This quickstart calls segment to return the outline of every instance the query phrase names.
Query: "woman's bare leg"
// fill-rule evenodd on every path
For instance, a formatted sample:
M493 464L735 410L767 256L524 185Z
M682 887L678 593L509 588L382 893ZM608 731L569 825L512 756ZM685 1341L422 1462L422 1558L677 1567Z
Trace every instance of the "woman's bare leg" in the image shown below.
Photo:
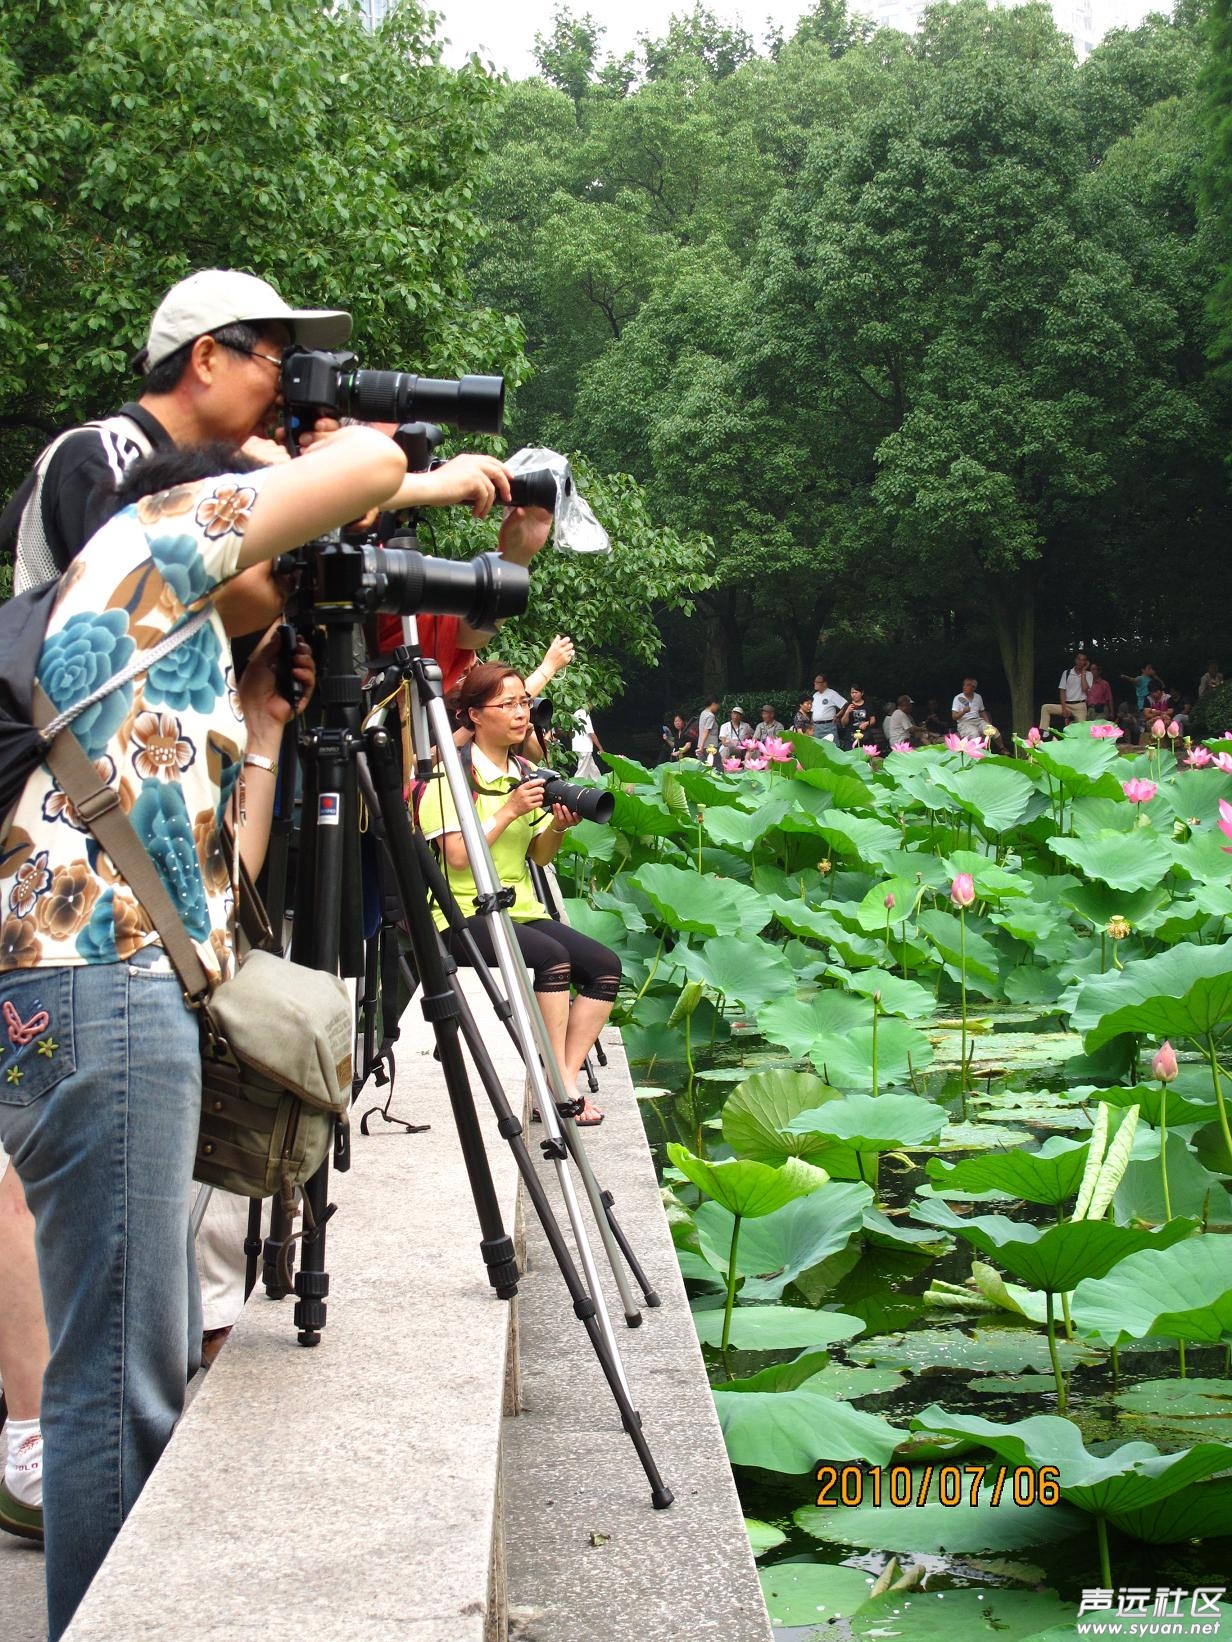
M15 1420L27 1420L39 1417L42 1379L49 1352L35 1253L34 1226L15 1168L10 1164L0 1179L0 1370L9 1416Z

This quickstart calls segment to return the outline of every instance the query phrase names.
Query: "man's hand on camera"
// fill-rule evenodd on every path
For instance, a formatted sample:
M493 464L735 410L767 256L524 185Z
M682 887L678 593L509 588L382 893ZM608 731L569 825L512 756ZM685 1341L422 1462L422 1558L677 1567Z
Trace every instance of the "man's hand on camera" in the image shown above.
M526 566L546 541L551 529L554 515L549 511L536 507L518 507L510 510L502 522L498 540L498 549L508 562Z
M340 430L342 424L338 419L330 417L321 417L309 428L297 430L296 439L301 454L306 453L328 436ZM275 441L285 450L286 431L284 426L279 426L275 434Z
M253 435L242 444L241 449L244 454L268 466L289 462L291 458L283 443L257 435Z
M497 502L507 503L510 497L509 476L503 464L494 457L478 453L461 453L431 470L408 474L398 497L412 491L411 499L399 501L399 506L446 506L468 504L474 517L485 518Z

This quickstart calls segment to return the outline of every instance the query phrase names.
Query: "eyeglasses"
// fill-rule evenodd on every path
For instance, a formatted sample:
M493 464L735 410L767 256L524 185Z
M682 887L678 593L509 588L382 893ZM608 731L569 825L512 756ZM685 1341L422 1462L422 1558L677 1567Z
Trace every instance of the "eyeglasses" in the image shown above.
M280 357L267 354L254 349L247 349L231 344L223 344L231 351L242 356L261 360L273 364L280 373L284 362Z
M515 698L482 704L481 710L494 709L509 712L517 710L529 710L532 698L528 695Z

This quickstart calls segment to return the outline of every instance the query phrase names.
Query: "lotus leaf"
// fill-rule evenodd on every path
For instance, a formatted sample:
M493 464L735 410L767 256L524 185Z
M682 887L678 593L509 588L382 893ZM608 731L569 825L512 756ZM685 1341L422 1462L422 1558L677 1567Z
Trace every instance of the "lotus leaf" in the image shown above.
M876 1097L852 1094L798 1114L787 1123L788 1132L819 1134L848 1143L853 1149L863 1152L882 1152L900 1148L922 1146L937 1138L946 1120L946 1112L934 1103L908 1094L888 1094Z
M813 1347L804 1349L798 1356L786 1362L776 1363L749 1376L723 1382L724 1391L775 1391L794 1390L821 1374L830 1363L826 1349Z
M798 1198L812 1194L828 1182L826 1173L797 1157L790 1157L777 1169L751 1159L735 1159L714 1163L698 1157L678 1143L669 1143L667 1150L671 1160L687 1178L722 1208L746 1218L768 1216Z
M1232 1468L1232 1444L1201 1443L1182 1453L1163 1455L1151 1444L1133 1441L1099 1457L1086 1451L1077 1425L1058 1416L1036 1415L1005 1426L974 1416L955 1415L934 1404L923 1410L912 1422L912 1428L952 1437L970 1437L1015 1465L1055 1466L1062 1497L1082 1510L1108 1518L1113 1524L1152 1543L1168 1543L1197 1534L1208 1538L1232 1532L1232 1482L1202 1487L1216 1473Z
M944 1197L947 1185L964 1190L1000 1190L1032 1203L1054 1205L1062 1204L1077 1191L1087 1156L1087 1144L1053 1135L1034 1153L1019 1149L967 1159L951 1165L939 1159L931 1159L926 1166L930 1178Z
M895 1507L884 1498L880 1506L871 1503L871 1487L864 1489L864 1502L854 1507L801 1507L793 1514L796 1525L818 1539L836 1544L894 1552L932 1553L1001 1552L1073 1538L1083 1532L1081 1514L1062 1505L1014 1505L1008 1485L993 1506L991 1478L979 1491L975 1507L970 1504L971 1479L964 1476L961 1503L943 1506L938 1496L938 1477L922 1471L912 1475L912 1508ZM925 1504L913 1503L926 1487Z
M812 1472L819 1461L863 1461L880 1466L887 1465L903 1433L878 1416L856 1409L848 1404L800 1390L771 1393L731 1393L716 1389L714 1398L731 1462L795 1475Z
M861 1228L864 1209L872 1201L872 1189L862 1183L830 1181L824 1190L790 1203L772 1215L742 1223L736 1269L746 1277L742 1295L747 1300L775 1300L801 1274L844 1247ZM732 1236L732 1214L715 1202L701 1204L695 1215L701 1252L717 1271L726 1272Z
M938 770L933 779L936 786L947 793L964 812L973 816L989 835L997 835L1013 827L1022 820L1034 798L1034 787L1028 775L1013 766L980 764L956 770Z
M754 1010L771 999L780 998L794 989L795 979L790 966L779 949L753 935L739 943L720 937L706 941L701 948L687 948L680 954L682 966L691 979L701 983L729 1000Z
M779 999L758 1010L757 1027L770 1042L783 1045L794 1055L804 1055L818 1036L825 1032L842 1034L868 1022L869 1006L834 988L826 988L805 999L789 997Z
M1118 775L1113 773L1122 762L1113 742L1085 737L1042 743L1032 750L1032 760L1070 793L1124 799Z
M1186 1219L1172 1220L1155 1232L1116 1225L1102 1220L1063 1223L1043 1229L999 1215L959 1216L942 1201L931 1199L918 1203L916 1218L958 1234L1032 1287L1056 1294L1074 1290L1082 1279L1103 1276L1121 1260L1141 1250L1165 1248L1193 1233L1197 1223Z
M785 1133L787 1123L799 1112L843 1097L811 1073L775 1069L746 1076L724 1104L722 1123L724 1139L736 1154L776 1166L792 1155L811 1158L824 1148L824 1142L812 1136Z
M611 825L622 832L640 836L668 836L686 831L689 823L656 798L638 796L618 789L614 794L614 810Z
M861 1025L840 1036L833 1032L821 1033L809 1048L809 1057L824 1078L837 1087L869 1088L873 1081L874 1051L874 1028L870 1025ZM876 1056L878 1084L908 1081L912 1074L928 1064L933 1058L932 1046L922 1032L897 1019L891 1018L879 1022L876 1031Z
M1145 1250L1120 1261L1106 1276L1082 1281L1073 1296L1072 1313L1078 1328L1114 1343L1153 1335L1214 1344L1232 1335L1232 1265L1226 1240L1214 1234L1190 1239L1167 1248Z
M605 762L620 783L651 788L655 785L655 774L636 760L620 755L604 754Z
M763 1594L771 1621L777 1627L821 1625L833 1619L850 1617L868 1598L874 1578L860 1569L823 1563L785 1562L759 1570Z
M883 969L874 968L851 974L835 969L828 971L833 977L845 976L850 992L872 999L873 994L879 994L880 1010L885 1014L916 1020L926 1018L935 1008L933 994L919 983L896 976Z
M1179 1082L1164 1087L1159 1083L1138 1083L1130 1087L1119 1085L1110 1087L1078 1086L1064 1092L1064 1098L1078 1104L1102 1103L1121 1108L1138 1106L1144 1121L1155 1127L1159 1127L1165 1094L1168 1127L1208 1121L1216 1116L1217 1108L1212 1100L1200 1098L1211 1094L1209 1078L1203 1069L1201 1085L1196 1077L1189 1084L1192 1093L1200 1097L1196 1100L1186 1098Z
M828 810L819 826L820 834L827 839L835 851L844 856L855 858L865 865L877 865L881 856L885 851L899 848L901 840L898 830L874 819L845 812L840 815Z
M1041 1371L1051 1367L1047 1338L1033 1330L984 1327L968 1333L958 1329L924 1330L885 1336L847 1348L848 1357L862 1365L904 1369L914 1372L937 1368L969 1374L1005 1374L1024 1369ZM1060 1341L1057 1346L1064 1366L1096 1361L1102 1353L1089 1343Z
M897 929L912 916L920 886L913 881L892 876L874 885L859 904L855 914L859 927L871 933L883 933L887 927ZM892 897L893 904L887 908L886 897Z
M935 908L921 912L916 924L933 944L945 962L957 973L962 962L962 944L959 918L954 914ZM966 971L969 985L974 978L995 982L998 974L999 960L995 947L972 927L973 920L968 917L966 937Z
M1019 1642L1037 1637L1041 1629L1062 1624L1075 1610L1052 1590L1026 1590L996 1587L983 1590L972 1589L887 1591L861 1605L852 1616L851 1631L857 1642L881 1642L899 1632L911 1642L953 1642L954 1637L995 1637L998 1642Z
M755 1351L824 1347L849 1339L864 1331L865 1324L858 1318L824 1310L776 1305L742 1305L733 1310L728 1341L734 1349ZM700 1341L705 1345L718 1346L721 1340L724 1313L720 1308L694 1311L694 1321Z
M1083 1034L1088 1052L1122 1033L1136 1033L1171 1039L1202 1038L1232 1018L1232 942L1215 946L1182 945L1150 958L1131 961L1118 973L1086 980L1071 1018L1072 1029Z
M1050 850L1079 868L1088 879L1097 879L1117 891L1130 892L1156 886L1167 871L1167 862L1161 851L1158 838L1149 832L1137 828L1131 832L1103 831L1089 839L1053 838L1049 843Z
M894 1220L873 1206L865 1209L863 1219L863 1229L867 1240L871 1245L901 1248L926 1248L939 1251L950 1246L951 1241L946 1234L940 1234Z
M612 910L598 910L584 899L566 898L562 903L570 925L603 944L611 946L623 946L628 926L620 915Z
M1143 1427L1147 1436L1188 1445L1196 1441L1229 1441L1232 1437L1232 1380L1189 1377L1185 1380L1171 1379L1143 1382L1116 1395L1113 1399L1134 1425Z
M762 1556L785 1542L786 1536L783 1532L772 1525L758 1519L752 1519L745 1517L744 1523L749 1539L751 1549L755 1558Z
M707 936L757 933L769 921L770 910L764 898L747 886L724 879L701 878L694 872L664 863L653 863L641 867L628 881L648 897L664 921L672 928Z

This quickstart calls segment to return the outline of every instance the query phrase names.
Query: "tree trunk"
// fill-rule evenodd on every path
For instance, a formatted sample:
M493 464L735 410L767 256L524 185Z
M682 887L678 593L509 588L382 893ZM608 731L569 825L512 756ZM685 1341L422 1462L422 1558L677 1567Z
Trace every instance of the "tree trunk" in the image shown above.
M1025 567L1019 570L988 575L986 579L1000 653L1010 692L1012 727L1016 734L1024 737L1031 725L1036 722L1034 697L1036 577L1034 567Z
M706 616L706 639L703 662L703 691L708 696L712 694L721 697L726 693L728 679L727 626L720 612L713 610Z

